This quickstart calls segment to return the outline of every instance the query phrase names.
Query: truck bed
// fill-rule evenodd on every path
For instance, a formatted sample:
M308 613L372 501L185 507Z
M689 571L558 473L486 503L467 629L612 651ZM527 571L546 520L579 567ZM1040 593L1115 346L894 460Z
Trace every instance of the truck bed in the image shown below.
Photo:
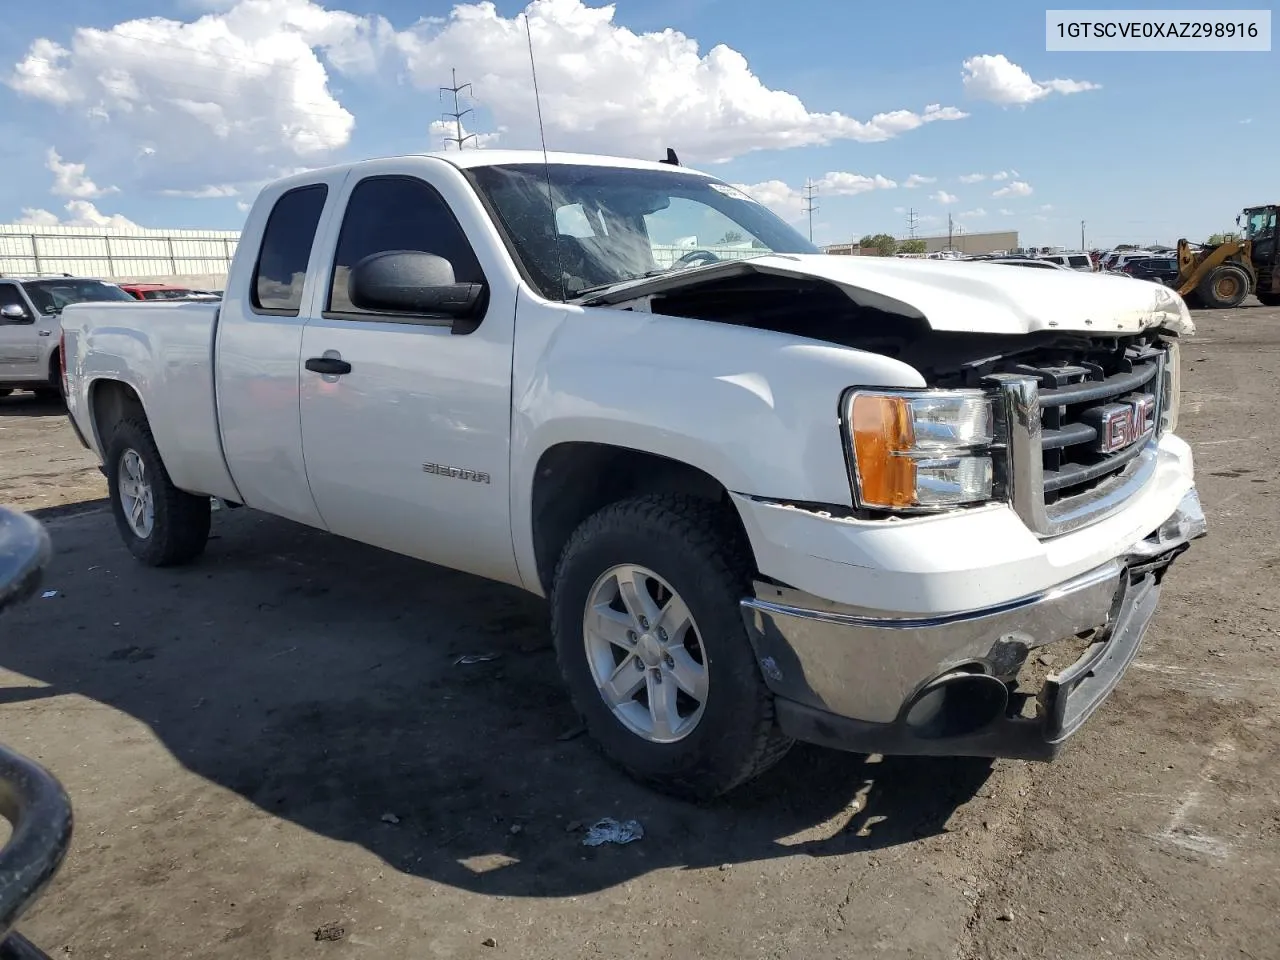
M150 427L174 485L189 492L236 499L236 488L227 470L221 449L213 368L214 342L220 306L206 302L77 304L64 308L62 319L70 381L68 410L87 443L104 459L109 438L98 435L93 415L96 381L118 380L130 386L143 404Z

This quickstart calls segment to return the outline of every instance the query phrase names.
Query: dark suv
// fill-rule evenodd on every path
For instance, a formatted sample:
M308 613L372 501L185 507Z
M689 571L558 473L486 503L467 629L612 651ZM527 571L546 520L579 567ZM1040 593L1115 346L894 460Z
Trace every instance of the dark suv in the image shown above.
M1123 273L1134 278L1157 282L1169 286L1175 286L1179 275L1178 261L1174 258L1159 258L1153 257L1127 261L1121 269Z

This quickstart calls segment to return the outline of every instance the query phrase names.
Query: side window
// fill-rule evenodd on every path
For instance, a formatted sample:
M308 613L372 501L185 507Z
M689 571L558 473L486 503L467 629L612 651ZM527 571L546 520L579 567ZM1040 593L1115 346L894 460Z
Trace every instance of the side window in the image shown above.
M20 293L15 285L11 283L0 283L0 307L15 305L20 307L26 312L28 312L28 308Z
M251 295L253 306L261 310L296 315L300 309L309 258L328 189L323 183L294 189L279 198L268 218L256 267Z
M386 251L419 251L434 254L448 260L453 266L456 281L460 283L483 283L484 279L479 263L464 232L443 198L427 183L412 177L386 176L366 178L352 190L338 239L328 302L328 311L341 314L364 313L350 302L348 285L351 268L367 256Z

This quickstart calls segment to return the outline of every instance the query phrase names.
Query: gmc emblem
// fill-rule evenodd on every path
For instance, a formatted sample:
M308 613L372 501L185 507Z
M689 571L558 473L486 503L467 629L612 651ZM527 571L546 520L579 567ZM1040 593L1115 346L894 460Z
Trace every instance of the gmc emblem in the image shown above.
M1151 395L1144 395L1124 402L1111 403L1085 411L1081 418L1093 426L1097 432L1096 451L1105 454L1113 453L1133 445L1155 427L1155 398Z

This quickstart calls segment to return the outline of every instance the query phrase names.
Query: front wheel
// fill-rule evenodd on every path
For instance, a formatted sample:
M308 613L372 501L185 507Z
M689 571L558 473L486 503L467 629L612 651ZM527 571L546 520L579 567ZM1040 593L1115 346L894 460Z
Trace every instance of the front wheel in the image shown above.
M119 533L132 554L148 566L170 566L188 562L203 553L211 525L210 499L186 493L172 484L147 424L144 420L128 418L118 424L111 439L105 464L111 506Z
M1248 296L1250 283L1248 274L1241 268L1232 264L1223 264L1213 269L1202 281L1197 290L1197 294L1206 307L1214 309L1227 309L1237 307Z
M606 755L637 779L678 796L701 800L719 795L764 772L785 754L791 743L775 728L772 698L760 675L739 607L749 585L749 570L735 532L716 505L688 497L647 496L610 505L587 520L573 535L558 564L551 598L554 637L559 665L573 703Z

